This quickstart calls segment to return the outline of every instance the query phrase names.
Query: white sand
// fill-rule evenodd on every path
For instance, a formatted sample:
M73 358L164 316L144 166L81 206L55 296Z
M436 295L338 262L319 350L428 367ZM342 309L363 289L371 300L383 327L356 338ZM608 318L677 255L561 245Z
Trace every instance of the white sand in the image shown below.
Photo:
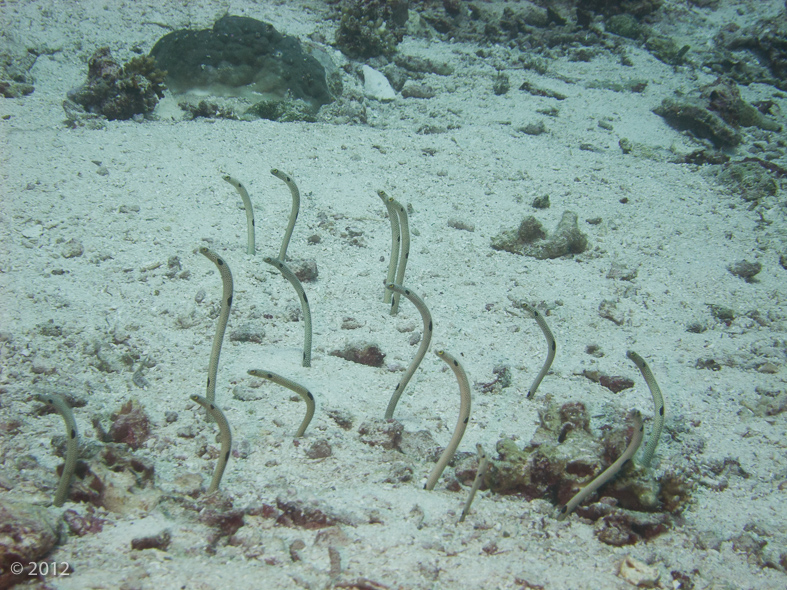
M767 542L763 554L775 562L787 553L787 470L785 414L759 418L741 404L755 407L763 391L784 391L786 271L778 265L778 236L785 231L784 209L765 209L766 226L748 205L692 166L669 163L670 156L700 147L650 111L665 97L715 80L710 74L669 67L633 45L627 50L633 69L606 55L586 63L557 59L544 77L515 65L518 53L496 46L481 60L474 45L405 39L399 51L451 63L454 75L426 77L439 94L431 100L365 101L370 125L170 120L164 103L159 121L108 123L105 130L67 129L61 104L67 91L85 81L87 57L106 44L120 62L130 59L134 43L146 52L167 31L142 20L203 29L225 12L256 17L302 37L317 29L331 39L335 25L322 2L131 2L2 2L3 33L25 44L57 50L37 58L34 95L0 101L2 156L0 330L14 338L2 344L0 423L23 422L14 435L0 431L2 474L10 488L0 498L47 502L56 483L50 438L63 428L58 416L35 417L30 391L48 385L71 391L89 403L74 412L83 437L96 444L90 417L99 414L105 424L127 399L139 399L154 424L152 437L136 454L155 463L157 486L169 493L180 475L200 473L206 487L216 462L195 452L215 437L187 396L203 392L221 287L217 271L196 249L207 244L227 259L237 288L227 334L245 324L267 332L263 344L224 342L216 395L233 428L235 447L248 455L230 460L221 487L239 509L296 498L344 521L329 532L274 526L274 520L247 516L233 547L222 538L214 553L206 551L210 528L171 503L126 515L98 512L106 521L102 533L63 537L49 559L71 564L72 576L47 579L52 588L322 588L364 577L390 588L626 588L617 568L626 555L653 565L661 575L660 588L674 588L670 572L682 572L699 588L785 589L787 575L732 547L741 534ZM432 351L442 347L460 357L472 382L491 382L493 366L510 364L514 383L497 395L474 391L472 416L459 451L471 452L479 441L492 453L499 437L514 435L523 446L535 431L544 396L587 403L595 429L634 407L652 416L651 395L625 352L631 347L647 359L667 398L666 426L654 467L688 469L696 486L690 504L668 532L646 543L617 549L597 541L591 524L573 516L558 524L552 504L481 492L465 524L456 524L468 491L446 491L446 475L433 493L421 490L432 463L362 444L356 431L362 421L382 417L393 387L416 349L408 341L422 320L409 301L393 319L381 299L391 236L378 188L412 206L413 243L405 283L424 298L436 323ZM302 323L285 321L297 301L289 284L260 260L277 252L291 203L286 186L267 172L274 166L293 174L304 198L289 255L317 260L319 279L306 285L315 326L312 369L301 368ZM427 429L442 446L449 441L458 409L458 389L451 371L430 351L395 411L407 432ZM551 231L567 209L576 212L591 245L582 256L541 261L492 250L489 238L533 213ZM298 447L291 442L305 406L278 386L265 384L252 402L233 398L232 389L250 390L250 368L267 368L304 383L316 394L318 413ZM734 8L756 5L771 15L784 3L723 1L719 12L687 9L673 30L699 47L729 18L748 25L756 15L735 16ZM533 401L523 398L543 359L545 341L533 320L510 316L509 296L547 306L558 343L558 358ZM101 372L88 348L96 340L117 356L131 351L154 360L145 391L132 383L132 371ZM377 342L388 357L382 370L344 361L327 353L355 339ZM220 178L226 172L245 182L257 209L257 257L246 256L246 221L237 192ZM617 395L580 375L586 369L633 378L637 385ZM591 80L649 79L642 94L585 88ZM168 529L173 537L168 551L131 551L130 540ZM763 263L756 283L745 283L726 269L743 258ZM787 100L768 86L740 87L746 100L773 99L787 113ZM517 90L525 79L569 96L562 103ZM318 438L328 439L334 453L328 459L309 460L303 452ZM729 328L711 319L708 303L731 307L738 317ZM414 479L405 483L385 483L396 460L414 467ZM621 154L621 137L652 150L654 159ZM512 90L500 97L492 93L497 66L510 76ZM616 262L638 272L631 282L605 278ZM325 411L344 410L355 418L351 431L340 429ZM624 325L599 317L599 304L614 300ZM541 119L550 132L530 137L515 128ZM330 576L329 544L338 548L342 571L335 581ZM172 256L178 257L189 279L164 277ZM72 238L84 244L83 256L65 259L60 252ZM63 329L62 337L43 336L38 326L50 321ZM724 366L720 371L698 370L695 362L710 357ZM298 538L305 542L300 561L292 562L288 547ZM39 466L19 472L14 462L29 453ZM443 134L416 134L424 123L451 128ZM712 471L727 460L739 463L747 478L734 468L718 475ZM452 217L475 225L473 233L447 227ZM536 212L530 202L549 194L551 208ZM344 317L354 317L363 327L342 331ZM691 321L711 326L701 334L686 332ZM756 371L767 360L778 366L776 375ZM361 82L345 76L347 92L358 92ZM558 106L559 117L544 117L537 109ZM601 347L600 359L585 352L591 343ZM350 243L349 232L360 232L361 247ZM192 429L197 438L178 437L180 429ZM764 322L746 318L755 309Z

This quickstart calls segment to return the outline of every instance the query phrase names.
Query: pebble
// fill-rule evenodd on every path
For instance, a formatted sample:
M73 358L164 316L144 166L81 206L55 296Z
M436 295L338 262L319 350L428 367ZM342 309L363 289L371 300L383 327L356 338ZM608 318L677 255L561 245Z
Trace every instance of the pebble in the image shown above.
M67 242L64 245L61 251L61 255L65 258L69 258L78 257L82 256L84 252L84 247L80 241L72 238Z
M635 586L645 588L652 588L657 586L660 576L657 569L631 557L628 555L620 565L619 576L626 581Z
M366 65L362 67L364 82L364 93L367 97L382 101L393 101L397 95L384 74Z

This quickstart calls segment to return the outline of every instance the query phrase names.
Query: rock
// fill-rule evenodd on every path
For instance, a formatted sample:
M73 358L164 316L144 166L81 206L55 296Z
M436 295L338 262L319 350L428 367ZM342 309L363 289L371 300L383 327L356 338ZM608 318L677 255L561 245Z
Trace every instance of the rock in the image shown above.
M65 258L70 258L79 257L83 255L84 251L84 247L80 241L73 238L66 242L61 250L61 255Z
M243 342L249 342L261 344L265 337L265 331L263 329L251 324L245 324L238 329L231 332L229 337L230 341Z
M756 203L768 197L775 196L779 189L779 184L760 163L754 161L728 162L718 177L719 181L738 194L746 201Z
M145 413L143 407L135 400L131 400L122 406L119 412L112 415L113 424L110 428L109 434L112 440L117 443L124 443L135 450L141 447L150 435L151 426L149 419Z
M742 260L732 264L727 267L728 271L735 276L743 279L749 283L755 282L755 276L761 271L762 265L758 262L750 262L746 260Z
M728 124L718 115L699 103L685 99L678 100L671 98L664 98L660 106L653 109L654 113L662 117L673 127L680 130L688 130L697 137L710 139L716 147L734 147L741 143L742 139L741 134L734 128Z
M657 586L660 576L657 569L631 557L627 556L621 564L618 576L637 587L652 588Z
M354 58L365 58L393 54L398 43L402 40L403 34L402 28L408 20L408 1L396 0L383 2L364 0L345 0L338 4L341 16L335 38L335 45L348 56Z
M169 89L175 93L195 91L222 96L251 97L282 100L288 96L305 101L315 109L333 100L327 86L325 70L317 59L304 52L297 38L281 34L270 24L250 18L227 15L216 21L212 28L197 31L179 30L169 33L157 41L149 55L154 57L159 68L167 72L166 82Z
M708 101L709 109L717 113L725 122L734 127L751 127L755 126L764 130L777 132L781 130L781 126L777 122L767 118L753 106L742 99L740 91L734 81L727 77L719 77L714 83L701 87L702 97Z
M168 550L171 540L171 533L167 530L165 530L156 535L134 538L131 542L131 550L157 549L164 551Z
M73 126L75 120L80 118L77 105L83 108L85 114L101 115L111 120L127 120L139 115L144 115L153 111L158 101L164 94L164 72L157 68L157 64L151 57L143 56L134 58L122 66L115 62L108 47L102 47L95 51L88 63L88 79L82 86L68 92L69 109L64 105L68 119Z
M343 410L333 409L327 411L328 416L341 428L345 430L351 429L353 424L353 416L348 412Z
M363 422L360 426L358 430L361 442L370 446L379 446L387 450L398 449L401 441L403 431L403 427L401 423L395 420L383 420L376 419Z
M308 449L305 452L306 456L311 459L318 459L330 457L332 454L332 447L326 439L318 439L310 445Z
M332 356L336 356L352 362L374 367L382 367L386 355L382 352L377 344L367 343L349 343L341 350L335 350L329 353Z
M24 46L11 43L6 39L4 43L4 47L0 52L0 95L9 98L19 98L34 92L33 77L30 72L37 59L38 54Z
M409 79L404 85L401 91L402 96L406 98L417 98L424 99L433 98L436 94L435 89L425 84L419 84Z
M570 211L565 211L555 231L547 235L540 223L534 216L525 217L517 230L506 230L491 239L492 248L541 259L549 259L583 252L587 249L588 243L586 235L579 230L577 222L577 215Z
M315 259L303 259L299 260L293 260L289 262L289 266L298 279L303 283L316 281L319 275L317 265Z
M53 519L44 508L29 503L0 500L0 588L10 588L17 583L27 579L31 562L37 562L52 550L57 542L61 523ZM14 562L23 563L24 569L20 572L13 572L11 567Z
M364 81L364 93L367 97L382 101L391 101L396 98L396 94L384 74L366 65L362 68Z

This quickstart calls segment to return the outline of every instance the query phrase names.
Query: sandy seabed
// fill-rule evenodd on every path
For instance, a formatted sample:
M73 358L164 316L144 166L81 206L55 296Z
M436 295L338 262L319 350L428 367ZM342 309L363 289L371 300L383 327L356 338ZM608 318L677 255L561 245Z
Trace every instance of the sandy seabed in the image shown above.
M516 588L587 589L632 587L617 572L628 555L660 573L659 588L785 589L787 577L775 564L787 554L787 465L785 412L771 416L750 409L785 390L785 270L778 263L786 226L783 206L754 210L699 167L670 162L699 145L650 111L665 97L716 79L699 69L669 67L632 43L632 69L607 54L582 63L557 58L543 77L516 65L516 51L494 46L482 60L475 45L405 38L398 51L452 64L453 75L426 77L438 93L431 99L364 100L368 124L255 122L173 118L175 98L165 97L154 120L107 122L105 129L67 128L61 104L68 90L84 82L88 55L105 44L124 62L135 45L147 51L166 30L149 22L203 29L226 11L270 22L280 31L304 37L317 29L331 39L336 25L323 2L202 2L60 2L50 1L0 2L4 39L50 49L34 64L35 93L1 101L0 318L2 369L0 376L0 500L49 504L57 481L51 437L63 433L58 415L37 415L36 391L59 390L87 402L74 410L84 448L101 446L91 418L104 422L131 398L139 401L152 424L151 437L132 454L155 467L154 485L113 512L95 509L103 529L83 536L63 531L47 561L68 562L72 574L32 583L53 588ZM473 388L472 416L458 451L469 454L479 442L492 454L501 436L529 442L547 398L587 405L594 429L639 407L650 429L653 405L645 383L625 354L631 348L647 359L665 395L668 415L653 469L679 468L691 477L692 499L666 532L649 541L616 548L598 541L592 523L576 516L556 522L552 502L480 492L465 523L457 524L469 487L450 492L451 467L431 493L422 489L432 462L364 443L357 430L367 420L381 419L395 384L415 353L422 318L407 300L394 318L382 300L391 237L379 189L411 207L412 244L405 283L424 299L434 318L433 351L443 348L460 358L472 384L491 382L495 366L510 365L512 385L492 394ZM206 245L224 257L234 273L235 293L228 329L265 331L262 343L224 341L215 398L233 427L234 447L220 490L245 522L231 537L218 535L221 525L199 515L201 501L220 514L220 500L172 500L195 473L207 487L219 444L189 395L203 393L222 286L216 268L196 250ZM440 446L451 438L459 403L454 374L430 351L408 387L395 414L407 432L428 431ZM302 193L301 211L288 254L316 261L320 278L306 285L314 324L313 367L301 367L303 322L288 320L299 306L291 286L260 259L277 253L291 204L286 186L267 172L275 166L293 175ZM566 210L576 212L590 246L584 254L543 261L491 249L490 238L532 214L552 230ZM532 400L524 397L544 358L544 340L534 320L510 315L511 299L528 301L547 312L559 349L551 371ZM682 38L709 38L725 19L754 22L749 2L723 1L716 11L686 8ZM276 371L308 386L317 400L317 413L304 438L292 440L304 407L281 388L247 376L254 367ZM387 356L381 369L355 364L328 354L355 340L376 343ZM221 174L244 181L257 210L257 256L246 254L246 221L239 197ZM264 510L289 504L329 519L332 527L280 526ZM566 94L557 118L539 114L556 101L516 90L526 79ZM590 80L646 77L647 90L632 94L591 88ZM590 371L631 377L636 386L615 394L582 375ZM785 96L762 84L740 88L746 100L773 99L787 112ZM755 282L747 283L727 270L743 258L763 264ZM131 550L131 540L168 531L168 549ZM498 97L491 90L499 69L510 75L512 91ZM330 457L310 460L306 451L321 438L331 447ZM712 318L710 303L736 311L729 326ZM531 137L515 129L545 119L549 132ZM647 149L648 157L620 151L621 137ZM87 517L87 504L67 502L52 518L69 509ZM628 281L608 276L616 264L636 274ZM552 207L537 212L529 203L548 194ZM346 92L359 92L362 82L346 73ZM698 369L699 359L715 359L722 370ZM777 12L780 2L760 2L763 15ZM345 431L332 416L350 416L353 426ZM66 258L64 252L78 242L83 255ZM444 128L443 133L417 134L427 124ZM701 333L686 331L692 322L709 326ZM601 316L611 305L619 324ZM767 361L777 372L757 371Z

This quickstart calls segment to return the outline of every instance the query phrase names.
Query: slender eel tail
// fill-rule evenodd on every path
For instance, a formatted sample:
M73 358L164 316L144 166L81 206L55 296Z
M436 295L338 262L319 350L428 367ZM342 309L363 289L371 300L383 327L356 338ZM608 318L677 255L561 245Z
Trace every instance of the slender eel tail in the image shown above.
M223 412L218 407L211 403L205 398L198 395L191 395L190 399L204 407L207 412L217 424L220 432L221 448L220 454L211 483L207 491L209 494L217 491L228 461L230 456L232 439L229 425Z
M233 279L229 267L223 259L206 247L200 247L199 252L214 263L218 269L223 282L223 290L221 308L211 353L206 391L206 398L210 404L214 403L217 373L223 339L228 321L233 298ZM208 412L206 420L210 423L213 419Z
M410 243L409 221L406 208L394 199L389 197L389 200L397 212L401 236L401 252L399 256L398 265L395 281L393 281L397 284L402 286L407 263L409 259ZM396 315L398 312L400 295L394 291L392 298L392 303L390 315Z
M247 219L247 254L254 255L256 251L255 242L255 224L254 213L251 201L246 189L237 179L225 174L222 178L236 189L242 199L246 213Z
M466 374L456 358L441 349L435 352L453 371L459 384L461 401L459 417L451 440L441 455L430 475L424 488L426 490L433 490L440 476L458 448L465 431L469 418L471 406L471 393L469 383Z
M649 367L642 357L630 349L627 353L627 357L633 361L640 370L648 386L652 396L654 404L654 427L649 438L641 459L641 464L646 467L649 466L659 442L665 418L665 407L663 397L660 389Z
M275 168L269 172L274 176L285 182L290 190L292 197L292 206L287 228L284 235L278 258L283 262L286 260L286 255L288 247L299 212L300 202L300 193L293 179L285 173Z
M53 503L55 507L59 507L63 505L68 497L68 493L72 477L74 473L78 456L78 434L76 424L72 410L65 398L58 394L53 393L51 394L38 394L34 396L41 402L51 405L60 414L64 421L66 429L66 456L60 480L55 495Z
M307 389L301 385L289 379L275 373L265 370L248 370L249 375L269 380L283 386L300 395L307 405L307 409L306 414L296 434L296 438L303 436L315 412L315 401L312 393Z
M532 398L544 378L547 374L556 355L556 341L551 330L547 324L543 314L527 303L522 303L521 306L523 310L535 319L543 333L547 343L547 356L541 370L533 382L527 394L528 399Z
M634 431L631 440L624 453L611 465L587 485L583 488L567 503L558 509L557 520L561 521L594 492L614 477L636 453L641 443L643 436L643 427L641 415L635 410L629 413L629 417L632 421Z
M394 283L387 283L386 289L398 294L404 295L413 303L420 313L422 317L424 328L420 346L413 360L402 378L397 385L392 395L385 413L385 420L392 419L397 404L404 390L420 364L426 353L431 341L433 330L433 324L431 314L422 299L410 289Z
M401 238L398 214L393 202L384 191L379 190L378 194L386 207L391 225L392 241L391 252L387 276L385 283L386 285L394 282L397 268ZM390 303L393 292L386 287L384 291L383 303Z
M292 285L299 297L301 304L304 317L304 339L303 358L302 365L305 367L310 367L311 361L312 330L312 322L309 302L304 290L300 281L291 269L283 262L279 259L269 257L265 257L264 262L276 267L281 273Z
M468 514L475 495L480 487L482 483L489 465L488 457L481 444L476 445L479 463L474 481L462 513L458 522L463 522Z

